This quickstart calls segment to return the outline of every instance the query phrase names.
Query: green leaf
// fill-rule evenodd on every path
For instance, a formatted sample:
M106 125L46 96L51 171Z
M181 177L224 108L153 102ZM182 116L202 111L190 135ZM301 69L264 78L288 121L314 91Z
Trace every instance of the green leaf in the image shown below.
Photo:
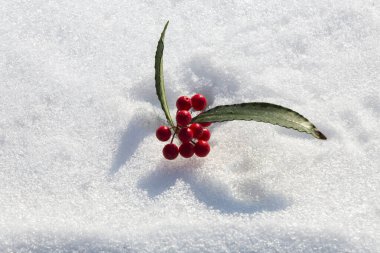
M204 112L193 118L192 122L219 122L237 120L251 120L268 123L294 129L301 132L305 132L312 135L316 138L325 140L326 138L310 121L298 113L287 108L278 105L267 103L241 103L243 104L238 104L219 106L216 107Z
M165 88L164 80L163 67L163 60L164 42L165 33L169 23L169 21L168 20L161 34L160 40L158 42L157 48L155 56L155 82L156 92L162 108L165 114L167 120L171 127L174 127L174 124L170 114L169 108L167 102Z

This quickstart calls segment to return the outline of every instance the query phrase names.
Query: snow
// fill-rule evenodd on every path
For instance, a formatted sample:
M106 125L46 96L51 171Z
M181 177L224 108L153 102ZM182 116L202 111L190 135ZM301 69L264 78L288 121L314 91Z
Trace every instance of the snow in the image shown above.
M379 125L380 109L380 7L378 1L281 1L273 0L241 1L188 1L52 0L18 1L2 0L0 8L0 252L380 252L380 129ZM326 142L294 131L256 122L231 122L212 125L211 154L206 158L163 160L161 153L164 144L155 139L155 130L165 120L154 91L154 55L158 39L166 20L170 21L165 40L164 64L167 94L173 115L175 100L179 95L205 94L212 106L223 104L256 101L272 102L294 109L307 117L329 138Z

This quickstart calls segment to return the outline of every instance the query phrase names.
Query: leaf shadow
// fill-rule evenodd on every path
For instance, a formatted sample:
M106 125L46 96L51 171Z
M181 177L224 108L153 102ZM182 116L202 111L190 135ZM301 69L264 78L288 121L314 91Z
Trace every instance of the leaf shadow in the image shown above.
M207 176L199 176L194 171L194 167L201 167L201 162L195 161L191 161L178 167L174 164L172 165L165 162L156 167L156 169L139 180L138 187L146 192L150 198L155 198L167 191L180 179L189 186L195 198L209 208L228 214L237 213L253 213L267 211L273 212L285 209L291 204L289 200L285 198L282 194L274 193L267 190L258 182L250 181L245 182L239 186L238 191L240 197L236 197L233 190L229 186L222 182Z
M228 73L224 70L219 68L213 64L210 60L199 56L195 56L188 62L186 64L188 67L184 77L185 78L184 82L188 84L188 86L190 93L200 93L204 95L208 100L208 104L211 105L213 104L216 96L220 94L225 96L232 97L238 92L240 87L240 83L238 79L233 75ZM198 79L194 85L194 78Z
M229 68L223 66L219 66L211 61L209 58L202 56L195 56L185 64L187 72L185 72L183 82L187 84L189 90L193 93L201 93L205 95L209 101L209 105L213 105L216 97L229 98L233 97L236 95L241 94L241 90L244 90L244 94L251 98L264 97L281 97L281 94L272 89L258 83L254 80L250 80L248 85L244 79L240 78L239 71ZM248 94L246 94L248 90Z
M161 105L156 93L155 84L155 80L149 77L146 77L140 82L136 84L137 85L128 90L129 97L133 99L133 100L146 102L158 109L161 110ZM170 85L166 85L171 83L170 75L166 75L165 78L165 82L166 86L165 89L166 93L167 101L169 105L174 105L177 97L178 97L178 95L173 89ZM173 106L168 106L171 107Z
M118 147L114 156L111 167L108 173L112 175L118 172L123 165L130 160L144 138L154 131L155 127L159 124L160 119L155 114L143 111L142 112L138 112L133 115L128 125L128 127L121 135L119 142Z

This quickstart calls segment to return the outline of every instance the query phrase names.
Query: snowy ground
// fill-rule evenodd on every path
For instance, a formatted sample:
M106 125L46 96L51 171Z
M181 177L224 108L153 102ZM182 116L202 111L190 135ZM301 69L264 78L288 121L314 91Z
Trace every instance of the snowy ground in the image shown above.
M360 1L279 1L274 0L240 1L151 1L94 0L50 1L43 0L25 1L2 0L0 6L0 252L342 252L380 252L380 246L380 14L380 3L374 0ZM200 91L207 96L211 105L252 101L266 101L292 108L309 118L329 138L322 142L297 132L261 123L234 122L214 125L212 129L211 153L207 159L192 158L167 161L161 157L162 144L155 139L154 130L165 121L154 91L154 55L158 38L166 20L171 20L165 41L165 75L170 105L174 113L174 101L180 95L191 95Z

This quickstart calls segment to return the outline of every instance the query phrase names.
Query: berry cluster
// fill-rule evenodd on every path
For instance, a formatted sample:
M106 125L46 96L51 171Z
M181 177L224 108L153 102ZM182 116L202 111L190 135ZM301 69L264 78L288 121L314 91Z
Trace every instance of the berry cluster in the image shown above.
M176 116L177 125L173 130L166 126L160 126L156 131L156 136L159 140L164 142L169 140L172 137L170 144L165 145L163 149L163 154L166 159L171 160L177 158L178 154L185 158L191 158L194 154L201 158L207 156L210 151L210 147L208 141L211 136L210 131L206 128L212 124L210 123L190 123L192 119L191 110L198 111L203 111L207 105L207 99L201 94L196 94L190 98L186 96L182 96L177 99L176 106L178 110ZM182 143L179 147L172 142L176 134ZM173 136L172 135L172 130L174 131Z

